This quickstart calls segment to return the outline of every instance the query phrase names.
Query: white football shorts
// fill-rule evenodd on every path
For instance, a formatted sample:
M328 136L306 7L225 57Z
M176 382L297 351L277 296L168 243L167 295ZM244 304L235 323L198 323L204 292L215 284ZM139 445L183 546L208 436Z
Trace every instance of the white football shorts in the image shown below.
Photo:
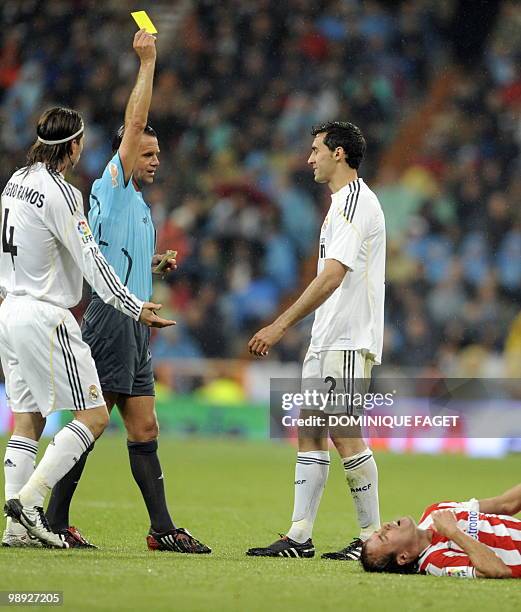
M98 376L89 346L82 340L80 328L69 310L30 297L8 295L0 307L0 356L5 377L8 405L14 413L30 413L39 412L44 417L56 410L83 410L98 407L105 403L101 390Z
M363 398L369 389L374 360L367 350L328 350L316 352L309 349L304 359L302 371L302 391L315 389L320 393L330 393L330 400L325 409L325 414L338 415L364 415ZM314 409L313 406L306 405L302 409Z

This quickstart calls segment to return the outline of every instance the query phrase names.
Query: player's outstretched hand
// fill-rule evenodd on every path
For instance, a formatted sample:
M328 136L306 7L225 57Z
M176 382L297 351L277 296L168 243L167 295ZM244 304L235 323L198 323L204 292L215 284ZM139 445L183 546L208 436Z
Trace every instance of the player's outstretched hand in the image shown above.
M149 327L153 327L162 328L174 325L177 323L171 320L164 319L158 316L155 311L162 309L162 305L148 302L144 302L139 321Z
M458 531L457 521L454 513L450 510L440 510L432 512L432 516L434 529L441 535L450 538L454 533Z
M134 35L133 47L142 62L151 62L156 60L156 49L155 44L156 38L151 34L147 33L145 29L141 29Z
M280 340L284 334L284 329L276 323L272 323L272 324L258 331L251 339L248 344L249 352L253 355L260 357L267 356L270 348Z

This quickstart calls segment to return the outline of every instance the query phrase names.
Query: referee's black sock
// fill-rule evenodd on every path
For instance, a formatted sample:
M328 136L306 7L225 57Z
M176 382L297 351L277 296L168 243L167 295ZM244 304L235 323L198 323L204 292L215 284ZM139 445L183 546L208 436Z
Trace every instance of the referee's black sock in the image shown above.
M95 445L92 444L80 457L78 461L66 475L53 487L46 512L47 519L52 530L56 532L62 531L70 526L69 517L70 504L84 469L89 454Z
M134 478L140 489L148 511L152 529L157 532L163 532L176 528L169 514L165 496L163 476L157 452L158 444L156 439L148 442L135 442L127 441L131 470Z

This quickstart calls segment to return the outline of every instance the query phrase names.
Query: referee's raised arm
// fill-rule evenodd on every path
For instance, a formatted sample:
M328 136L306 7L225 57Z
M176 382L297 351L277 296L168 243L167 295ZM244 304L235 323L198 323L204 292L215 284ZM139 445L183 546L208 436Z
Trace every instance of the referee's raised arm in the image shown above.
M128 101L125 114L125 127L123 137L119 149L119 153L124 173L125 185L130 180L139 151L139 147L143 132L147 124L148 113L151 102L156 56L155 37L142 29L135 34L133 47L140 59L140 67L136 82Z

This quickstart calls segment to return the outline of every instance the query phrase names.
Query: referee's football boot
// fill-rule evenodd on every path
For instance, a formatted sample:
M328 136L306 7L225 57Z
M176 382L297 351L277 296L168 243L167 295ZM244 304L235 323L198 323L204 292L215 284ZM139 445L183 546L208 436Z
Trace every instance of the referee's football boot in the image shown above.
M245 554L249 556L268 557L312 558L315 554L315 549L311 539L309 539L303 543L299 543L291 539L286 535L280 534L281 538L267 547L250 548Z
M69 548L69 545L61 534L56 534L51 530L42 507L37 507L23 506L19 499L13 498L6 501L4 508L5 515L12 518L26 528L29 534L41 541L45 545L54 548Z
M184 528L175 528L165 532L156 532L151 529L146 539L149 550L158 551L170 551L191 554L207 554L211 553L211 549L207 546L196 539Z
M80 548L99 549L96 545L90 543L80 532L75 526L70 526L67 528L59 531L58 533L63 536L65 540L68 544L70 548Z
M326 553L322 554L321 558L326 559L340 560L349 561L358 561L361 557L363 541L359 538L354 538L347 546L339 551L335 552Z

